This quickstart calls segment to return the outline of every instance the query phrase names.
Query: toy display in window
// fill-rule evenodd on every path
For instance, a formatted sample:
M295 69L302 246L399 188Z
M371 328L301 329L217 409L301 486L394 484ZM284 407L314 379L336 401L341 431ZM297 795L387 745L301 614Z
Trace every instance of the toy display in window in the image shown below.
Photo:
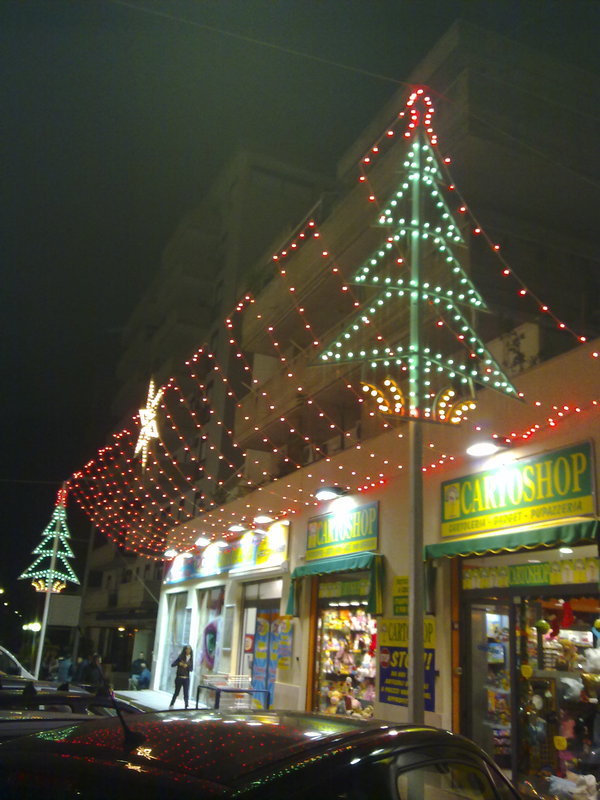
M376 646L376 622L363 608L340 608L323 611L321 622L319 673L320 696L319 705L320 710L333 714L345 714L364 717L372 716L375 694L374 685L375 673L374 650Z

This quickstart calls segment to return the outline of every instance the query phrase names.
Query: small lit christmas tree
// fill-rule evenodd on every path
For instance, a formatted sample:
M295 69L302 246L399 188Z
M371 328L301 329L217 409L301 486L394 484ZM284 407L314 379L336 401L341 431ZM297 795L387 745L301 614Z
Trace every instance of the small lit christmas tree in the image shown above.
M74 554L68 542L70 535L66 519L66 506L67 492L64 487L59 490L55 508L50 522L43 532L41 543L32 551L37 557L30 567L20 575L20 579L30 579L36 591L47 592L50 586L50 592L57 593L63 590L68 581L79 585L79 581L68 560L74 558Z
M318 353L319 362L333 364L362 364L361 382L363 390L375 399L381 414L457 423L475 406L473 385L477 383L516 398L516 390L484 343L475 327L475 313L487 310L486 304L468 275L466 243L450 208L449 199L455 192L444 178L441 160L436 151L437 138L431 126L433 108L430 99L422 88L411 93L405 110L399 116L407 121L404 137L406 146L394 192L381 207L377 226L381 231L379 244L347 282L358 288L360 304L344 328ZM372 154L362 162L372 162Z

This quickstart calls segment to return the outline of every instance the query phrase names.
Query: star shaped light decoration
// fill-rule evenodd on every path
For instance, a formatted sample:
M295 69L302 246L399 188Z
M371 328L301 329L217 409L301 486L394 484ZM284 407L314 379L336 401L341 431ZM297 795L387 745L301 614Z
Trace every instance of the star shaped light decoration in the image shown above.
M145 470L148 456L150 440L159 437L156 418L158 407L163 395L163 388L155 390L154 379L150 380L146 407L139 410L140 424L140 430L138 440L135 449L135 454L141 453L141 460L142 470Z

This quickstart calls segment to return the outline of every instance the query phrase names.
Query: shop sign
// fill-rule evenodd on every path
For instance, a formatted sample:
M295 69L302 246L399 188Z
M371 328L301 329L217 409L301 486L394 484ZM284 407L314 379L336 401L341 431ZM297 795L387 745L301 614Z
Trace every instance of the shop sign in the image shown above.
M165 578L165 583L171 584L190 579L222 574L233 569L248 569L278 566L284 563L287 557L288 527L279 523L275 523L268 528L267 535L248 532L225 548L221 548L214 544L208 546L199 555L192 558L185 558L181 555L176 557Z
M318 595L320 599L347 599L359 597L368 597L370 586L370 578L328 581L322 580L319 585Z
M379 702L408 707L408 688L409 624L408 618L396 618L394 619L382 619L378 627L379 651ZM427 615L424 620L424 710L435 711L435 656L436 636L435 617Z
M331 557L375 550L378 543L378 502L352 508L345 507L338 511L310 519L308 523L308 533L305 560L310 561L326 557Z
M394 579L392 591L393 601L393 612L395 616L407 616L409 609L408 605L409 599L409 576L395 576Z
M585 442L564 449L542 454L497 469L473 474L443 483L441 487L442 518L441 525L441 536L452 536L488 532L509 528L543 523L568 517L594 514L595 506L593 492L593 463L591 443Z
M462 580L462 586L463 590L521 587L555 586L579 584L598 584L600 578L599 563L597 557L589 557L543 562L535 564L527 563L494 567L487 566L463 567Z

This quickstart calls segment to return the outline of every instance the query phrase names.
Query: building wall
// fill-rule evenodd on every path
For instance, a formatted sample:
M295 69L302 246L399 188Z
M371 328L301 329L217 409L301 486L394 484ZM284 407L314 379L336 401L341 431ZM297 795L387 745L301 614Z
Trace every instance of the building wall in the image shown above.
M459 426L424 424L424 455L427 468L423 476L424 544L434 544L441 540L441 482L585 441L591 441L596 455L600 441L600 422L598 393L600 361L595 355L600 341L579 347L535 367L516 378L518 388L524 395L524 400L510 400L488 390L480 394L477 408L467 432ZM289 498L301 491L310 496L321 481L335 482L341 469L364 473L366 462L386 471L386 480L380 487L351 495L355 504L378 501L380 512L380 535L378 549L385 557L385 586L384 617L393 617L392 583L394 577L408 574L409 555L410 467L408 448L408 422L350 450L342 451L272 483L270 489L273 510L290 519L289 567L284 573L281 613L285 613L290 573L305 562L307 526L310 518L329 511L337 501L326 503L309 502L305 508L289 515ZM452 729L456 700L452 691L452 631L450 611L451 565L447 558L436 564L435 614L437 626L436 662L438 669L435 712L426 714L426 722ZM299 616L294 622L294 644L291 668L279 673L274 704L295 702L300 709L306 705L312 630L310 623L308 583L305 578ZM482 422L505 432L515 432L514 443L509 452L484 459L471 460L464 452L473 426ZM409 718L405 709L376 701L375 716L402 722ZM251 516L263 501L257 491L229 505L245 508ZM237 603L237 617L239 622L239 583L224 576L231 601ZM234 634L230 666L237 664L241 642ZM426 457L431 452L436 457L447 454L443 464L432 468ZM521 436L536 425L541 426L529 441ZM211 585L212 578L190 582L192 587ZM598 491L598 461L595 465L595 495ZM168 587L169 593L186 587L185 583L178 587ZM261 573L257 571L246 579L257 579ZM164 606L166 593L164 589L161 602ZM557 424L548 424L548 418L553 418ZM562 378L569 375L568 385Z

